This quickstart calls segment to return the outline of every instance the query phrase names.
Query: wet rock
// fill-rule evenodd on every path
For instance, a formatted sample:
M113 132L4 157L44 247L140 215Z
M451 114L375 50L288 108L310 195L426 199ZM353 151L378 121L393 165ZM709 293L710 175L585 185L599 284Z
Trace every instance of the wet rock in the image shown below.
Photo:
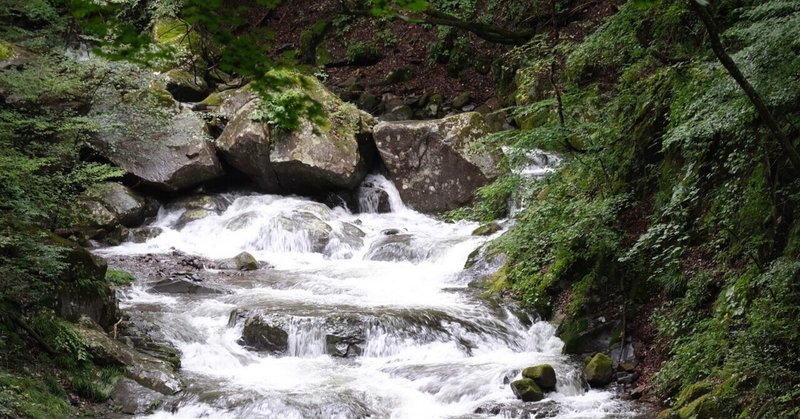
M189 110L182 110L176 113L170 111L166 118L158 112L149 113L136 108L121 106L111 103L104 106L96 106L100 126L104 128L89 141L100 155L142 181L160 190L172 192L188 188L219 177L223 175L223 170L211 144L211 138L206 131L204 122Z
M242 252L232 258L222 261L217 264L218 269L250 271L259 269L259 264L253 255L247 252Z
M140 353L118 341L113 339L100 330L82 323L75 327L86 345L87 350L94 360L102 364L120 366L125 368L125 376L133 380L142 386L166 395L173 395L181 390L182 384L172 368L165 362L150 356Z
M536 384L533 380L526 378L525 378L511 382L510 386L515 396L519 399L525 402L532 402L544 399L544 394L540 388Z
M218 294L223 293L219 290L203 286L190 281L172 279L170 278L157 282L150 287L149 292L168 294Z
M523 377L533 380L538 387L545 391L551 391L555 390L556 384L556 375L553 367L548 364L542 364L536 366L525 368L521 373Z
M160 407L164 402L164 396L163 394L142 386L135 381L128 378L123 378L115 387L110 395L110 401L119 412L131 415L140 415L150 413Z
M176 200L168 205L167 209L172 211L179 210L185 210L175 223L173 228L180 230L190 223L204 218L214 214L220 214L230 205L230 201L223 196L201 195L193 195Z
M471 234L474 236L489 236L503 229L498 223L492 222L493 223L488 223L481 226L475 229Z
M128 231L128 240L135 243L143 243L147 241L160 235L163 231L160 227L151 227L147 227L133 228Z
M382 122L374 128L375 142L392 180L398 188L403 201L408 205L423 212L442 212L468 203L472 200L475 189L492 181L499 175L501 153L498 149L477 146L477 141L488 133L488 129L481 115L475 112L456 115L439 120L394 122Z
M265 123L253 120L251 116L259 109L259 99L255 99L242 106L227 125L217 141L217 147L228 163L248 176L265 191L275 193L319 194L333 190L354 189L366 175L366 165L359 151L358 136L364 133L364 116L355 106L345 103L328 91L316 79L298 75L290 75L305 84L304 93L321 103L330 120L330 128L317 127L309 120L302 120L299 129L291 132L269 126Z
M424 260L429 256L430 252L426 249L419 246L414 243L412 234L394 234L380 237L371 244L370 248L364 257L365 260L384 261L405 261L418 262Z
M240 230L246 228L254 223L258 219L259 215L256 211L251 211L249 212L243 213L235 217L226 223L225 228L234 231Z
M536 418L549 418L558 416L558 404L550 399L539 403L532 404L515 402L516 403L502 403L490 402L482 405L475 409L474 413L484 415L490 415L494 417L529 419Z
M245 323L242 336L240 343L256 350L275 353L284 353L288 348L288 333L279 326L272 324L260 316L250 317Z
M588 383L593 387L602 387L607 385L611 382L613 374L611 358L602 353L596 353L591 359L584 369L584 375Z
M358 211L362 213L388 213L392 211L388 193L384 190L376 187L363 185L358 189L359 202Z
M134 347L138 351L168 363L171 367L177 370L181 366L180 351L171 343L167 339L158 326L154 323L141 318L132 318L126 313L123 320L117 327L118 336Z
M354 357L362 355L363 350L361 346L363 343L363 339L355 338L346 336L326 335L325 339L326 349L326 353L335 357Z

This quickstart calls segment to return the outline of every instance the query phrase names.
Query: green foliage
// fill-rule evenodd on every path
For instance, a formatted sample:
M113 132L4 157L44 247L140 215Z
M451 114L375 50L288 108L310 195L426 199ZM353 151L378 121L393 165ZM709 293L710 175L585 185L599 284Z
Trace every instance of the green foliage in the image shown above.
M63 397L63 389L59 386L48 385L34 379L22 377L0 370L0 416L7 417L20 417L50 419L57 419L69 416L71 412L69 405Z
M380 56L380 49L374 43L366 41L356 41L348 44L345 56L345 60L350 63L362 63L371 61Z
M91 401L98 402L104 402L109 398L115 386L123 378L123 371L116 368L104 368L102 369L83 370L75 373L70 377L70 382L73 390L79 395Z
M136 281L134 275L129 272L125 271L109 269L106 273L106 280L111 284L120 286L125 285L129 285Z

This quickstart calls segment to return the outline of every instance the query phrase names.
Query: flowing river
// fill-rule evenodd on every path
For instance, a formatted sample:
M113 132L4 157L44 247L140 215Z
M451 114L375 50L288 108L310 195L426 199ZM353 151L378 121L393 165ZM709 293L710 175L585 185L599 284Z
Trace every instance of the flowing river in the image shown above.
M370 176L369 183L387 192L392 212L380 214L374 212L379 203L374 194L361 196L361 209L372 212L354 214L342 208L332 209L304 198L237 193L214 197L221 204L218 212L180 227L183 209L162 210L153 225L164 232L144 243L128 243L98 252L111 260L131 260L147 255L152 261L167 260L177 252L210 260L230 258L245 250L262 262L262 268L249 272L203 269L201 285L220 291L214 293L166 294L150 291L151 281L137 273L137 283L121 293L121 306L133 316L140 316L159 326L164 338L179 350L186 389L147 418L464 418L495 417L619 418L642 417L638 404L616 400L613 391L587 390L581 376L581 361L561 354L562 343L548 322L534 321L481 297L480 291L467 285L475 278L462 270L469 254L489 238L472 236L476 223L445 223L404 207L392 183L379 176ZM558 389L541 402L525 403L515 400L509 385L522 368L549 362L557 371ZM245 323L255 316L282 329L287 336L285 348L279 351L258 351L241 343Z

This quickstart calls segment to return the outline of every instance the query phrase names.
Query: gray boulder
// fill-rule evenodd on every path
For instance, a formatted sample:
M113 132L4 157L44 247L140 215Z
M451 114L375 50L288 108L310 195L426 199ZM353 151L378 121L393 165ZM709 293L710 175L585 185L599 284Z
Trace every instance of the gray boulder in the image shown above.
M259 269L259 264L253 255L247 252L242 252L232 258L221 261L217 264L217 269L230 270L237 270L250 271Z
M135 94L129 93L117 102L112 100L120 93L104 91L99 94L93 112L96 120L103 129L89 141L99 154L137 178L158 189L171 192L188 188L219 177L223 175L223 169L217 158L204 122L191 111L183 109L176 110L168 92L157 89L148 89Z
M256 350L275 353L280 353L285 352L288 348L288 333L279 326L271 323L260 316L256 316L247 319L244 325L243 334L240 343Z
M83 207L88 209L92 224L99 226L111 226L119 224L129 227L133 227L142 223L145 217L146 203L144 198L125 186L118 183L106 182L95 186L85 192Z
M451 116L440 120L390 122L382 122L374 128L375 142L391 178L397 186L404 203L420 211L436 213L456 208L470 202L476 189L494 180L500 173L501 151L487 146L479 146L477 142L490 132L480 113L473 112Z
M247 175L264 191L274 193L314 194L335 190L355 188L366 174L366 165L359 151L358 136L367 131L369 118L354 106L343 102L327 90L315 79L296 74L296 79L304 84L302 92L322 104L329 121L328 127L316 126L307 119L302 120L299 129L289 132L252 119L260 106L260 99L251 100L238 109L217 140L217 147L229 164ZM223 106L226 112L230 111L229 107Z
M122 413L130 415L140 415L152 412L164 403L164 394L147 388L128 378L123 378L116 385L110 395L110 402Z
M393 234L382 236L374 241L363 258L367 260L384 261L405 261L418 262L423 260L429 256L430 252L426 249L415 244L413 235L408 234Z
M121 366L125 368L125 376L142 386L165 395L173 395L181 390L182 384L176 373L168 363L145 354L140 353L119 341L113 339L101 330L92 326L85 321L75 327L86 346L87 350L95 362L107 365Z

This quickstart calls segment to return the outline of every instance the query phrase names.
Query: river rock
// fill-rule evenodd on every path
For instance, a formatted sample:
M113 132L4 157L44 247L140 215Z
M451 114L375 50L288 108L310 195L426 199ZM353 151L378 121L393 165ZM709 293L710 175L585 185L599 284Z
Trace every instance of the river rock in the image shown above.
M189 109L177 109L165 103L163 108L150 103L158 102L147 98L158 95L146 90L136 93L128 94L129 100L113 101L119 93L106 91L98 93L93 113L102 129L89 140L91 144L101 156L147 184L161 190L171 192L185 189L222 176L224 171L217 158L204 122Z
M358 207L358 211L364 213L388 213L392 211L389 195L386 191L373 185L368 183L364 183L359 188L357 193L359 200Z
M497 222L493 222L482 225L474 230L472 233L473 236L489 236L503 229Z
M148 291L156 293L169 294L218 294L223 293L219 290L203 286L193 282L177 279L168 278L157 282L150 287Z
M183 197L176 200L167 205L167 210L172 211L184 210L174 225L175 229L180 230L190 223L204 218L210 215L222 213L231 203L227 197L220 195L209 195L202 194Z
M612 361L610 357L602 353L598 353L593 356L584 369L584 375L588 383L593 387L602 387L607 385L611 382L613 374Z
M135 243L143 243L147 241L160 235L163 231L160 227L156 227L146 226L148 227L133 228L128 230L128 240Z
M556 384L556 375L552 366L548 364L543 364L526 368L522 371L521 375L525 378L533 380L539 388L545 391L550 391L555 390Z
M259 268L259 264L254 256L247 252L242 252L232 258L221 261L215 266L219 269L228 270L236 270L249 271L256 270Z
M299 128L291 132L254 120L253 116L260 110L260 99L252 100L240 108L225 128L217 141L218 149L229 164L247 175L264 191L274 193L318 194L333 190L354 189L366 175L366 165L359 151L359 142L357 137L365 132L365 117L355 106L345 103L324 88L322 84L314 78L296 75L295 79L305 87L300 91L322 104L329 121L329 127L318 127L306 118L302 120Z
M407 234L393 234L391 235L384 235L375 240L371 245L364 257L365 260L386 261L402 261L419 262L425 259L429 256L430 252L426 249L414 243L414 239L413 235Z
M474 112L456 115L439 120L392 122L382 122L374 128L375 142L391 178L397 186L404 203L422 212L443 212L471 202L476 189L494 180L500 173L501 152L497 149L478 145L477 141L488 134L489 130L480 114Z
M515 396L519 399L525 402L532 402L544 399L544 393L536 384L533 380L526 378L516 380L510 383L511 388Z
M86 346L87 350L95 362L106 365L121 366L125 368L125 376L147 388L166 395L173 395L181 390L182 384L172 368L165 362L150 356L140 353L118 341L113 339L102 331L83 322L75 327Z
M256 316L250 318L245 321L242 337L240 343L256 350L274 353L284 353L288 348L288 333L279 326L272 324L260 316Z
M141 385L129 378L123 378L116 385L110 395L110 401L119 412L130 415L140 415L150 413L159 407L164 403L164 395Z

